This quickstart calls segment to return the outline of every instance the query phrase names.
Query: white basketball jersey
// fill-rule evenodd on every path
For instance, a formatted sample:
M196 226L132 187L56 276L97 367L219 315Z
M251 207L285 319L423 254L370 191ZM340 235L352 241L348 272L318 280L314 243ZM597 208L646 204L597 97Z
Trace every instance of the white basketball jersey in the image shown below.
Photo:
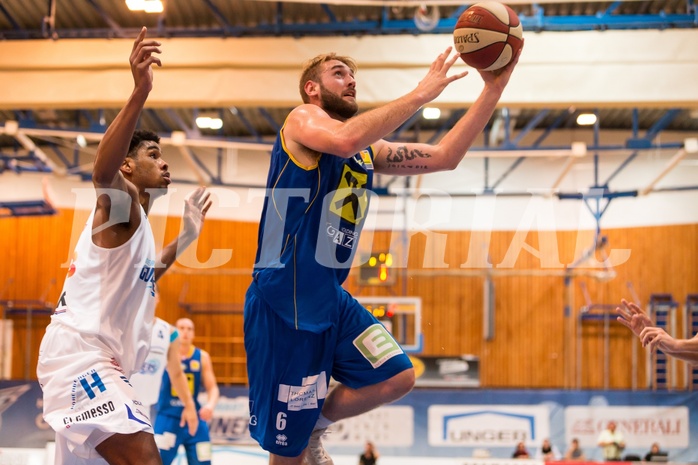
M127 377L140 368L148 352L154 315L155 297L155 281L154 277L156 254L153 234L144 210L141 208L141 223L130 239L123 245L113 248L103 248L95 245L92 240L93 210L77 243L59 301L51 320L51 324L59 324L67 326L82 334L96 335L112 353Z
M177 334L172 326L168 323L160 318L156 318L153 326L149 352L139 372L134 373L131 377L130 381L137 395L138 400L146 406L151 406L157 403L163 376L167 365L168 357L167 355L171 342Z

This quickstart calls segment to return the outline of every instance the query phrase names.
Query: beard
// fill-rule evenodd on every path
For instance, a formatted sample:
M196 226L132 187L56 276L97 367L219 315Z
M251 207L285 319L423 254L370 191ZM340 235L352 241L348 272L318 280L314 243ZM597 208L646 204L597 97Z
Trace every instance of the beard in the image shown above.
M353 102L344 101L340 96L329 91L321 84L320 86L321 90L321 98L322 108L329 113L333 113L344 119L348 119L354 116L358 111L358 105L355 101Z

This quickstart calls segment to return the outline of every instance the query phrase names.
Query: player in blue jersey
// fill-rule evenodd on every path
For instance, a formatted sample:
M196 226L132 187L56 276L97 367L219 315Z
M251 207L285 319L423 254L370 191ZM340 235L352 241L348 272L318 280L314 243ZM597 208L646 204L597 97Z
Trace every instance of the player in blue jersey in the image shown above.
M272 150L266 196L259 229L257 253L252 282L246 295L244 323L250 396L250 433L269 452L271 465L332 465L319 439L326 428L335 421L360 414L404 396L413 388L415 375L410 360L386 329L342 287L350 268L367 211L374 174L413 175L455 169L489 120L519 58L497 72L480 72L485 87L466 113L437 145L387 141L383 139L444 90L447 85L464 77L468 72L446 75L459 56L448 49L436 58L425 77L413 91L381 107L358 115L356 65L352 58L331 54L320 55L306 63L299 83L303 103L290 112ZM330 375L340 384L328 393Z
M181 363L188 382L191 395L194 399L200 420L195 435L182 424L181 417L184 406L179 396L173 388L172 383L167 371L163 375L157 409L157 414L154 426L155 438L164 465L170 465L175 458L180 445L184 446L188 465L211 465L211 449L210 436L207 422L212 419L214 409L219 397L219 390L214 373L210 356L207 352L193 345L194 333L194 323L189 318L180 318L175 325L179 334ZM198 398L202 385L206 391L207 401L205 405L200 405Z

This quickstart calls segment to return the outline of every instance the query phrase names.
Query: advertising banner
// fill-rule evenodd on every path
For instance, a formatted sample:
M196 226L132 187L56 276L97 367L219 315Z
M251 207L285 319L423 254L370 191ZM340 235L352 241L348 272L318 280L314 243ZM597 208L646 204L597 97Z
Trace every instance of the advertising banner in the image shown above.
M433 446L470 447L509 447L512 451L519 442L532 446L549 437L549 409L543 406L487 405L434 405L428 408L428 432L429 444Z
M614 420L625 437L627 446L623 454L644 456L653 442L659 442L671 462L698 462L698 448L690 446L698 443L698 397L691 392L449 389L416 389L398 401L362 415L335 423L324 441L331 454L355 457L369 440L375 443L384 457L452 457L461 459L486 456L499 460L510 459L517 443L524 442L534 458L543 440L548 438L556 449L564 453L573 437L579 439L587 460L602 461L601 449L597 445L598 435L610 419ZM0 385L0 448L44 448L54 437L54 433L42 419L42 391L35 381L2 381ZM220 400L209 423L213 443L231 447L244 446L255 443L249 435L249 425L256 420L249 416L248 393L246 387L222 387Z
M581 447L593 447L597 445L599 435L606 427L609 421L613 421L617 424L617 428L624 436L626 447L644 447L657 441L664 448L684 448L689 446L689 412L686 406L666 407L635 407L629 406L581 407L574 406L565 408L565 429L568 442L573 438L578 438Z
M361 449L369 441L380 444L384 446L410 448L414 442L414 410L408 406L384 406L356 417L343 420L332 425L324 441L327 445L344 446L355 446Z
M418 387L424 387L441 388L446 387L459 388L475 388L480 386L479 358L471 355L466 355L455 357L418 356L410 355L412 361L415 368L416 380L415 385Z

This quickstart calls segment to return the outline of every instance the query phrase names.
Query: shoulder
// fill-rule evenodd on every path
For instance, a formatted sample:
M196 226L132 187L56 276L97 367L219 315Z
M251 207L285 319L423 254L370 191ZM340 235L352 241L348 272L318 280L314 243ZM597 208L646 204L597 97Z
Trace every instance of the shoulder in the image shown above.
M299 118L303 119L309 117L324 117L331 118L322 108L317 105L311 104L303 104L294 108L288 115L287 120L292 118L294 119Z
M296 107L287 115L284 125L284 130L285 132L289 130L293 131L297 128L302 128L322 120L330 120L331 118L323 109L316 105L312 104L303 104Z
M205 350L198 347L196 347L196 350L198 350L200 354L201 359L210 361L210 357L209 353Z

